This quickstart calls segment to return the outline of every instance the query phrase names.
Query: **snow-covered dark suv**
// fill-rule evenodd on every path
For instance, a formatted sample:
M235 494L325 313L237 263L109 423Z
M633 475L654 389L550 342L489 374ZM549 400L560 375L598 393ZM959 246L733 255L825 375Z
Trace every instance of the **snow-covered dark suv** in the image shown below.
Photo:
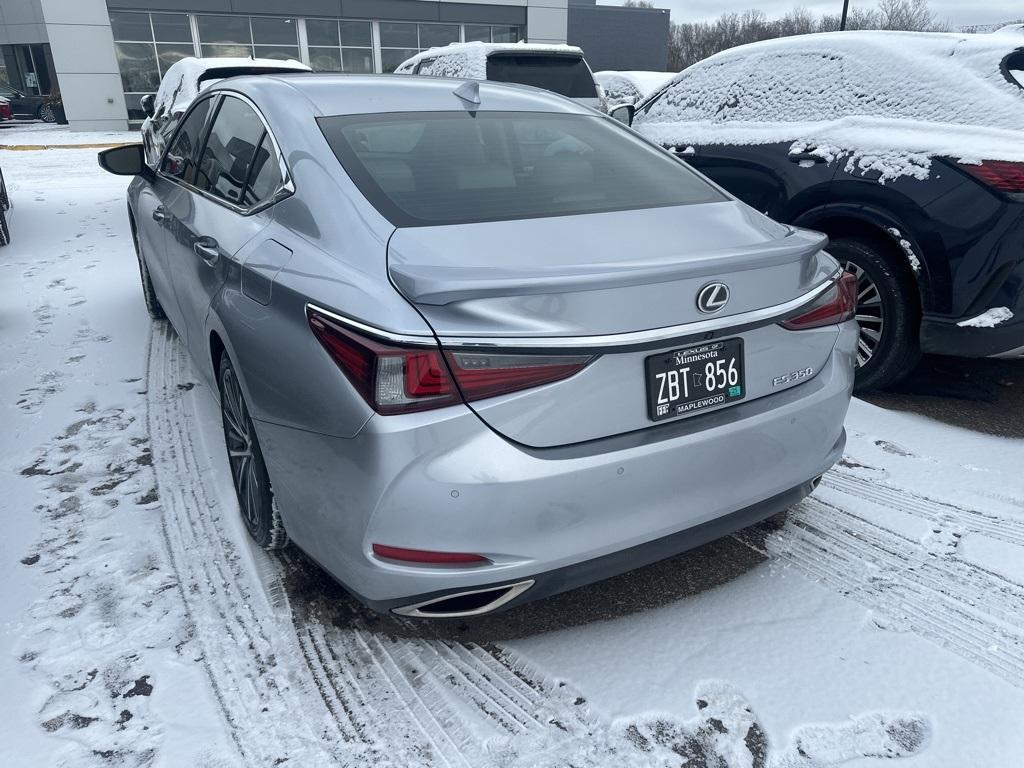
M664 146L758 210L782 222L820 230L831 237L830 253L856 273L859 280L860 353L857 386L863 390L887 386L909 372L921 351L962 356L1024 357L1024 96L1019 79L1024 68L1024 32L1019 25L985 35L882 32L827 33L768 41L731 49L692 66L637 107L633 128Z

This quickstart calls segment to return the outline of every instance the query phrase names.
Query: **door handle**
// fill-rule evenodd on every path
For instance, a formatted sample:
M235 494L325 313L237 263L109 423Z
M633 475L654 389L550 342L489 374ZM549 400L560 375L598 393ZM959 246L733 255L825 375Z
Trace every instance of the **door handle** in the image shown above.
M153 220L158 222L162 222L167 218L167 214L161 205L153 210L152 215Z
M801 163L810 162L816 164L826 163L829 161L825 157L807 152L800 152L796 153L790 154L788 156L789 161L793 163Z
M220 254L217 242L213 237L202 237L194 242L193 247L194 252L209 266L214 267L219 260Z

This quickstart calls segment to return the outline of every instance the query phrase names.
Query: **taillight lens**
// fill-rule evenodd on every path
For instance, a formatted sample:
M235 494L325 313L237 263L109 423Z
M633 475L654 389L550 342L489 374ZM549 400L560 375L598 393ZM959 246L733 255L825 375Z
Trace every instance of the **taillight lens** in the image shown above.
M380 341L360 333L313 309L308 309L308 322L313 333L366 402L379 414L407 413L442 407L465 401L473 401L534 387L567 378L582 370L594 357L588 356L496 354L452 351L441 352L438 347L416 346L405 347Z
M451 370L466 401L473 401L543 385L564 379L576 374L592 361L593 356L569 356L502 354L450 351L445 353Z
M970 164L962 163L957 166L964 170L988 186L1006 193L1024 193L1024 163L1017 162L985 160L978 164Z
M419 346L405 348L383 343L352 331L331 318L313 310L308 310L308 320L311 330L366 402L380 414L405 413L451 405L461 401L438 350Z
M829 289L801 314L780 324L790 330L804 330L842 323L853 318L856 312L857 296L857 278L852 272L844 272Z

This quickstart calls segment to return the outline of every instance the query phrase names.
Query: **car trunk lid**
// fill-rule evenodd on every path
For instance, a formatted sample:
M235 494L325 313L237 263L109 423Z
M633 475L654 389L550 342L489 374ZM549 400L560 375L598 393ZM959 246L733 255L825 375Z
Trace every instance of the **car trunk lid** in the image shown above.
M654 425L645 408L644 358L708 338L704 329L763 321L780 306L795 307L836 272L836 263L822 252L825 236L777 224L734 200L713 203L583 215L398 229L389 243L389 272L396 287L421 313L446 349L594 354L596 361L570 379L470 404L490 426L507 437L529 445L548 446L593 439ZM754 341L776 347L776 359L790 370L820 367L835 341L835 329L817 333L760 334ZM729 301L713 315L700 310L696 299L703 287L715 281L727 284ZM746 345L749 377L751 360L759 360L765 377L772 365L763 350Z

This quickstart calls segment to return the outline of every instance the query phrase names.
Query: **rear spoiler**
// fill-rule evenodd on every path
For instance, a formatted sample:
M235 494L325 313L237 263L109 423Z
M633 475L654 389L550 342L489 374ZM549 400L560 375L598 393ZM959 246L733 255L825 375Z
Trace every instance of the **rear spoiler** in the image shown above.
M719 275L723 272L763 267L813 259L828 243L828 237L815 231L791 228L788 235L770 242L709 252L699 258L680 261L665 259L654 262L641 260L602 263L591 267L535 269L528 275L509 268L490 268L482 275L479 267L453 267L391 263L390 272L394 283L407 298L417 304L444 305L472 299L540 294L566 293L667 282L679 279Z

